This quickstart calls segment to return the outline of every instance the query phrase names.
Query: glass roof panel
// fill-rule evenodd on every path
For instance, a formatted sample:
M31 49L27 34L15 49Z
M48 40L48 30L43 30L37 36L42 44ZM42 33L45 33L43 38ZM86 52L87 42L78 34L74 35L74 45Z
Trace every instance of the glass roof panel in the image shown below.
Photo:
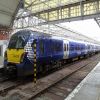
M32 9L32 12L35 12L33 13L37 12L50 9L53 8L54 8L65 5L75 3L83 0L25 0L25 7L29 9L29 10Z

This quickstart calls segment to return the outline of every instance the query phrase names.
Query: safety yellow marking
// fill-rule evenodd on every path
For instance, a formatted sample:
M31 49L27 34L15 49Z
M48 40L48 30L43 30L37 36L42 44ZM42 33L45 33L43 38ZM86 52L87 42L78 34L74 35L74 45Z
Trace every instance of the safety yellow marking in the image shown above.
M36 82L36 80L38 79L34 78L34 82Z
M36 44L34 44L34 49L36 46Z
M36 57L33 58L36 59Z
M34 54L34 57L36 57L36 54Z
M34 67L36 67L36 64L34 64Z
M36 72L36 69L34 69L34 72Z
M34 62L36 62L36 59L34 59Z
M34 73L34 77L36 77L36 73Z
M36 52L34 52L34 55L36 55Z
M36 49L34 49L34 52L36 52Z
M36 69L36 66L34 66L34 69Z

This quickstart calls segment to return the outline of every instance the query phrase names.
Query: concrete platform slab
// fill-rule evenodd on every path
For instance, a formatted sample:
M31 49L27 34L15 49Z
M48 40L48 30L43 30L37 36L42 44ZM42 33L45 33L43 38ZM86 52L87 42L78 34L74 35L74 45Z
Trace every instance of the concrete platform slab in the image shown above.
M100 64L99 62L96 66L86 77L73 91L73 92L69 94L69 96L64 100L100 100Z
M4 59L1 55L0 57L0 65L4 63L3 62Z

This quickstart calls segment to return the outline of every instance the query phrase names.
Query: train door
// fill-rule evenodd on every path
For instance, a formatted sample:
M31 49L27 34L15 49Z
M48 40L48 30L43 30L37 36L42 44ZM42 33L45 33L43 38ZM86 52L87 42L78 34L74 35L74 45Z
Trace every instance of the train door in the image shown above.
M87 47L88 46L86 42L85 44L85 48L84 52L85 50L85 56L88 52Z
M62 58L67 59L68 57L69 52L68 47L68 42L66 41L64 41L63 49L64 47L63 51L64 49L64 57Z

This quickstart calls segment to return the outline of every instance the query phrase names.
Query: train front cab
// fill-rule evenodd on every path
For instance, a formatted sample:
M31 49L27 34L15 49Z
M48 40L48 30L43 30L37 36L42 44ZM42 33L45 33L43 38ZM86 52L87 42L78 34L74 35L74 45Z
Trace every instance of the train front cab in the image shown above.
M17 76L23 76L25 74L29 74L26 72L30 72L30 71L33 70L28 68L33 68L29 66L33 66L32 65L29 60L28 58L27 60L27 52L25 52L24 48L27 42L28 38L25 34L24 38L23 40L23 35L21 35L17 34L16 36L16 34L12 36L9 43L8 47L5 53L4 61L4 65L5 73L8 74L14 74L12 75L17 74ZM27 71L27 70L31 70L29 71ZM27 67L28 65L29 67Z

